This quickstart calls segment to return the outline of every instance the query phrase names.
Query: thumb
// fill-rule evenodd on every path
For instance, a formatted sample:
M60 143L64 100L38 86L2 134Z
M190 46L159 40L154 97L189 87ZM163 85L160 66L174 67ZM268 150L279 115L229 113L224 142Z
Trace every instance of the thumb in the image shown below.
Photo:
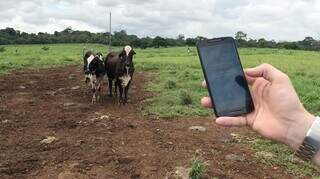
M248 123L246 117L240 116L238 117L220 117L216 119L216 124L226 127L231 127L242 126L246 126Z

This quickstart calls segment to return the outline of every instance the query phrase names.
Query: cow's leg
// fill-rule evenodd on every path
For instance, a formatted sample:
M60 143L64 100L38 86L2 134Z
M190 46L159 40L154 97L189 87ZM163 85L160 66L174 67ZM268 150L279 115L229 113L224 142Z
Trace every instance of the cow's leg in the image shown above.
M109 90L109 97L112 97L112 86L113 82L112 84L113 80L109 78L108 80Z
M123 96L123 88L121 84L121 81L119 80L117 80L117 82L119 90L119 104L123 104L124 103Z
M98 91L99 89L98 100L99 102L101 98L102 97L100 97L102 89L102 84L100 85Z
M97 101L99 102L100 101L100 97L102 84L102 80L99 80L97 88Z
M128 100L128 92L130 85L131 81L131 79L125 88L125 93L124 91L125 95L124 93L125 96L124 101L126 104Z
M118 92L117 89L117 79L115 82L115 88L114 92L117 97Z
M92 78L92 76L90 76L90 83L92 94L93 94L92 99L92 103L95 103L96 101L96 86Z
M88 85L88 83L90 80L87 76L86 74L85 77L85 84Z
M95 86L92 90L93 92L92 103L96 103L97 99L96 98L96 91Z

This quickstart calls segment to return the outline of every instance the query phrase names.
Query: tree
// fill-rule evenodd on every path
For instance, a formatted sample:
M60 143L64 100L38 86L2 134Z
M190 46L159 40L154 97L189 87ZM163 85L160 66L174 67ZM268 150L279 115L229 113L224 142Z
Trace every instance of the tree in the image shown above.
M91 43L108 44L109 36L109 32L92 33L88 31L82 31L74 30L70 27L67 28L61 31L56 31L52 34L40 32L36 34L32 33L21 32L9 27L4 29L0 29L0 45L15 44L42 44L65 43ZM196 45L196 43L202 40L206 40L207 38L202 36L198 36L194 38L187 38L186 40L184 34L180 34L175 38L165 38L158 36L154 38L148 37L139 38L138 36L134 35L128 35L124 29L120 31L116 31L111 35L112 41L112 46L119 46L130 45L134 47L146 48L151 47L183 46L185 45L192 46ZM247 40L247 34L242 31L238 31L235 35L236 40L238 47L274 48L297 49L319 51L320 49L320 41L315 39L312 37L305 37L302 41L294 42L277 42L273 40L267 40L263 38L258 40L252 39Z
M306 38L302 41L298 42L298 45L301 49L306 50L311 50L315 49L313 47L313 44L317 41L315 40L311 37L304 37Z
M174 45L180 46L184 46L185 44L185 38L184 34L179 34L175 41Z
M153 39L149 37L145 37L141 38L141 43L140 47L144 49L150 47L152 47L153 43Z
M179 34L177 38L177 40L179 40L184 41L185 37L184 34Z
M152 43L154 47L158 48L161 47L167 47L167 41L163 38L159 36L158 36L153 39L153 43Z
M318 51L320 50L320 41L315 41L312 46L314 47L311 49Z
M176 40L171 38L167 38L165 39L167 46L183 46Z
M247 42L247 47L257 47L257 40L253 39L249 39Z
M276 48L277 46L277 44L275 40L270 40L272 41L267 41L267 47L270 48Z
M115 31L113 36L112 39L112 45L115 46L122 46L127 45L128 42L129 44L127 34L125 30L122 30L118 32L116 31Z
M68 27L61 32L63 33L72 33L73 31L71 27Z
M17 31L16 33L15 29L11 28L7 28L2 30L0 31L2 31L8 35L11 36L16 36L17 35Z
M238 31L235 35L235 39L239 41L240 40L246 41L247 39L247 34L242 31Z
M197 39L193 38L187 38L186 41L186 45L191 46L195 46L197 42Z
M238 46L241 47L247 47L247 34L241 31L238 31L235 35L235 39L237 43Z
M203 41L201 40L206 40L208 38L201 36L197 36L196 38L196 42Z
M258 47L261 48L266 48L268 43L264 38L262 38L258 40Z
M141 39L137 38L135 39L134 39L129 43L134 47L141 47L142 46L142 42Z
M296 42L279 42L278 45L279 48L291 49L294 50L299 49L299 48Z

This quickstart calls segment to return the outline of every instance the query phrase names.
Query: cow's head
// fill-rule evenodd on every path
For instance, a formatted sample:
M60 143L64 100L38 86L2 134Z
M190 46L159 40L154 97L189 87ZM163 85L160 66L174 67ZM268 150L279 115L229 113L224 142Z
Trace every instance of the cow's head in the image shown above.
M99 52L96 54L97 58L98 56L100 60L103 61L103 54Z
M98 68L99 62L101 63L102 60L100 59L102 55L102 54L100 55L96 54L98 55L93 56L95 55L90 56L87 60L87 67L85 71L85 79L86 77L85 81L86 83L90 82L91 86L92 85L96 83L96 71Z
M133 73L134 69L133 62L133 57L136 53L135 52L131 46L128 45L124 47L122 52L119 55L120 60L121 60L123 65L122 68L126 70L127 73Z
M85 60L85 71L84 69L85 75L85 83L91 82L89 83L91 83L95 81L95 77L92 76L94 76L96 71L99 67L99 63L103 63L103 57L102 53L98 52L99 53L95 54L91 52L90 52L86 54L84 58Z

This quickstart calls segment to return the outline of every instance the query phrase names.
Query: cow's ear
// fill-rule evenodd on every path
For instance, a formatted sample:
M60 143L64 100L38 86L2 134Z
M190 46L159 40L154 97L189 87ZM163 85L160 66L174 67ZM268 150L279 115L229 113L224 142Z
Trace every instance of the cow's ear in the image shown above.
M123 58L124 54L124 51L123 51L119 54L119 58Z
M133 55L135 55L137 53L133 50L132 49L130 53Z

